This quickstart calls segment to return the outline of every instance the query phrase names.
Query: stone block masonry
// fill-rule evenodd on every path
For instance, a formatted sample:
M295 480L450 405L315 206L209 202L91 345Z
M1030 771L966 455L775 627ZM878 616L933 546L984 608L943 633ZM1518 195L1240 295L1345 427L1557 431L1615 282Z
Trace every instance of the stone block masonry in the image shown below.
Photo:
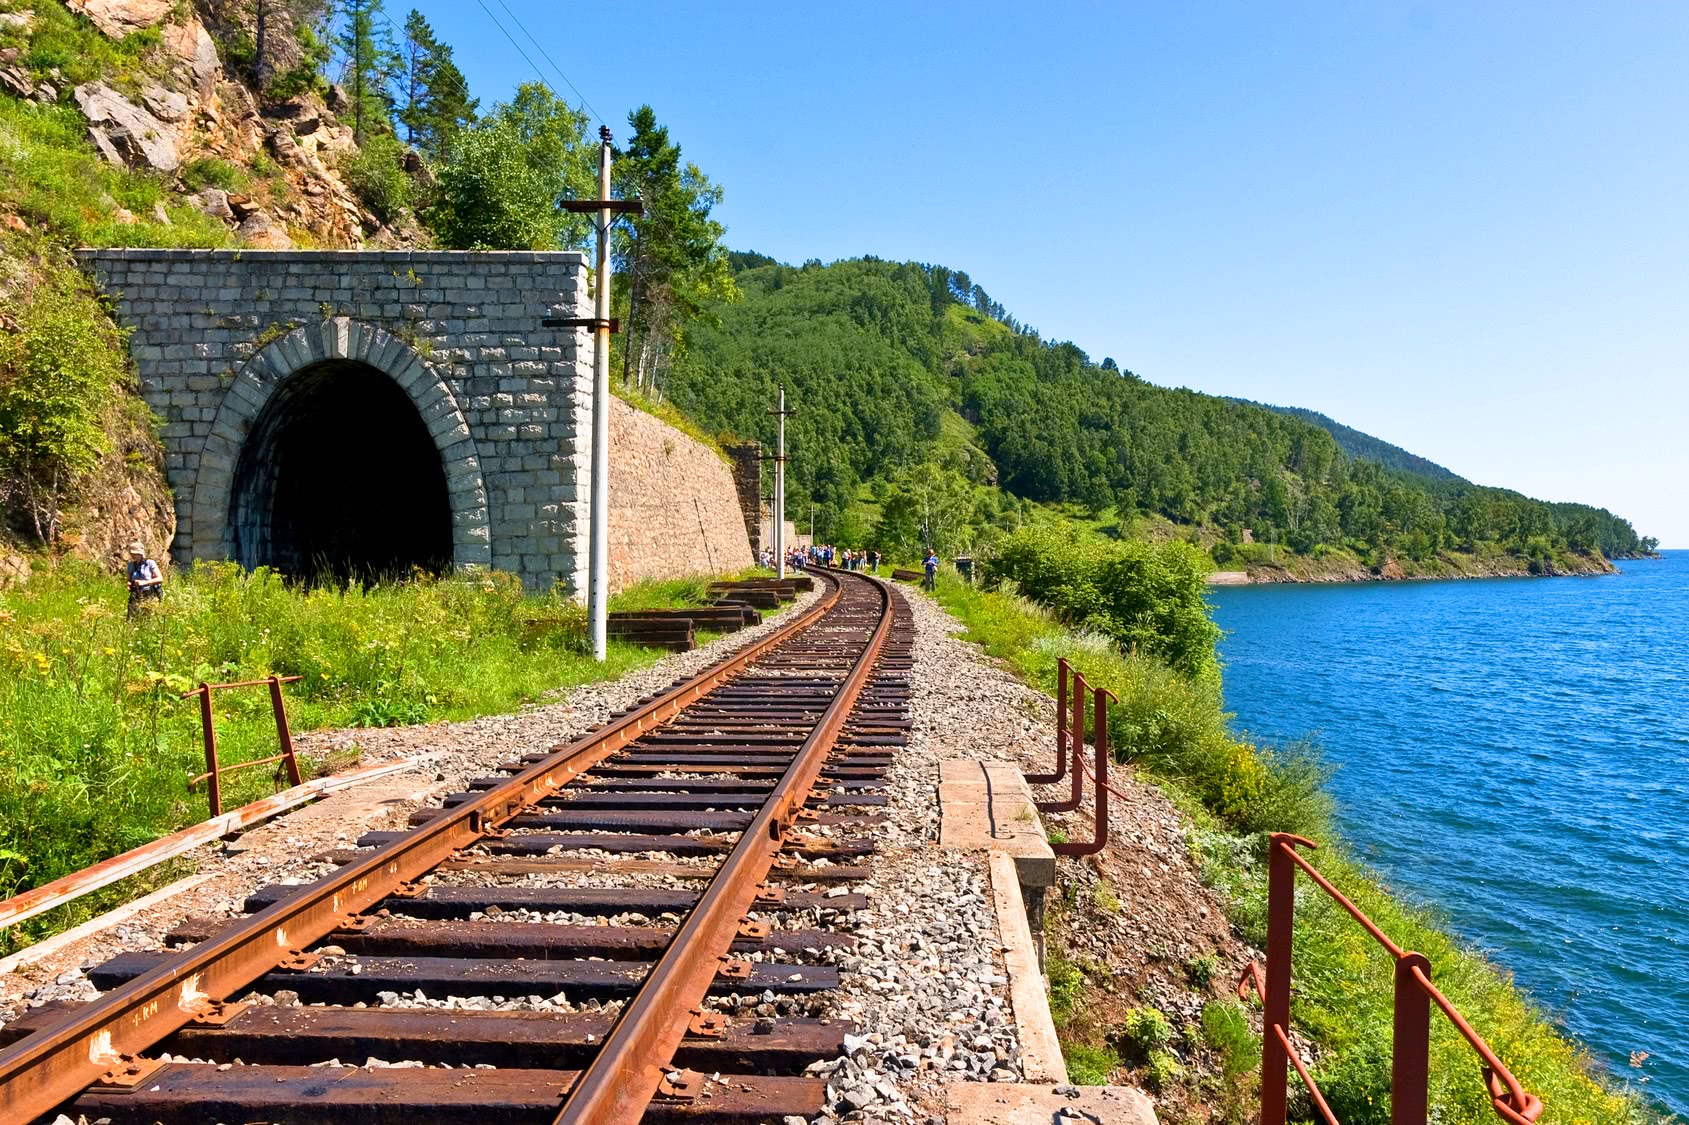
M219 251L122 249L81 252L79 257L111 296L129 337L143 396L159 417L177 518L174 560L234 559L246 565L307 563L323 554L370 566L426 562L511 571L534 589L561 582L578 595L585 590L592 342L586 329L545 329L542 320L592 315L585 256L575 252ZM630 555L671 559L669 540L683 532L675 520L652 520L643 500L644 524L663 544L631 530L624 544ZM733 553L727 530L706 519L704 536L691 532L705 558ZM665 477L675 511L691 508L691 478ZM665 426L675 447L702 448Z
M611 454L609 536L609 578L613 592L643 579L730 572L752 565L754 557L733 468L709 448L618 399L613 399L610 422Z

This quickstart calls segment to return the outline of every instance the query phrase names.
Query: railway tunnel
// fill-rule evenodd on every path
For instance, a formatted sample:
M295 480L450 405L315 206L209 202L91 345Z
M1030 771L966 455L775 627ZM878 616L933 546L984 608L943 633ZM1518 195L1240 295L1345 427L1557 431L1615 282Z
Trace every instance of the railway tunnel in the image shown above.
M111 298L128 335L140 392L154 413L176 514L167 549L177 566L216 559L344 580L423 570L500 570L538 591L559 587L584 597L591 488L592 341L581 321L593 312L587 262L579 252L169 250L125 248L78 251L79 260ZM742 490L717 452L613 399L609 529L612 584L748 566L760 492L754 479ZM761 467L755 452L741 462Z
M453 560L452 514L444 468L436 444L410 398L386 373L361 361L331 360L297 371L276 389L254 421L241 449L233 479L231 519L236 561L247 567L268 566L292 577L341 582L448 570Z

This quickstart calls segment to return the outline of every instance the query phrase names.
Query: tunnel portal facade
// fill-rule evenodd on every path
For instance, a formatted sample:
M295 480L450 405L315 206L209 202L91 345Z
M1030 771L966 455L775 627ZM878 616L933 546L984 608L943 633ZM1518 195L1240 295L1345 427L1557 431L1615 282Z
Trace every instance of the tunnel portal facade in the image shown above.
M585 586L592 344L585 327L545 328L542 321L590 316L585 256L572 252L345 252L108 250L82 254L128 328L143 395L158 415L178 524L170 552L176 563L225 558L298 576L346 578L488 566L517 573L532 588L561 582L578 594Z

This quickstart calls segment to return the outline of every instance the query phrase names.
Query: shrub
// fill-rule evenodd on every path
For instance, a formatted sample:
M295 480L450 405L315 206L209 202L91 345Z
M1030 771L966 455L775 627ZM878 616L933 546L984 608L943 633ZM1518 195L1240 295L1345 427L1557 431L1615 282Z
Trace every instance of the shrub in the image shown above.
M493 122L461 130L455 141L451 162L441 169L426 220L443 246L453 249L544 249L556 246L553 184L530 164L521 134L511 123Z
M391 134L378 134L369 137L356 153L342 164L341 171L347 185L370 210L384 222L392 222L409 210L414 195L414 183L403 167L407 147Z
M1219 973L1221 961L1216 953L1210 953L1190 958L1185 965L1186 975L1194 985L1200 988L1207 988Z
M1146 1062L1144 1073L1146 1081L1152 1090L1163 1091L1174 1085L1184 1077L1184 1069L1175 1055L1166 1050L1157 1050L1151 1052Z
M1029 526L1005 537L984 569L988 587L1012 579L1021 593L1054 609L1064 620L1077 627L1107 633L1124 648L1158 656L1180 673L1195 677L1217 673L1214 647L1220 632L1209 618L1204 596L1208 567L1204 553L1184 541L1155 544L1137 541L1110 543L1081 540L1073 530Z
M0 502L9 499L22 506L36 539L51 545L58 537L61 504L74 488L80 475L90 471L109 445L102 419L116 399L119 386L128 379L123 338L78 274L70 269L43 265L34 289L11 302L6 312L16 323L15 331L0 334Z
M182 169L180 176L182 184L191 191L197 192L209 187L215 187L226 191L237 192L243 190L247 183L247 175L244 170L229 162L215 157L204 157L191 162Z
M1165 1048L1172 1042L1173 1030L1165 1014L1153 1007L1138 1007L1127 1010L1121 1028L1121 1038L1128 1047L1141 1056L1147 1056L1152 1052Z

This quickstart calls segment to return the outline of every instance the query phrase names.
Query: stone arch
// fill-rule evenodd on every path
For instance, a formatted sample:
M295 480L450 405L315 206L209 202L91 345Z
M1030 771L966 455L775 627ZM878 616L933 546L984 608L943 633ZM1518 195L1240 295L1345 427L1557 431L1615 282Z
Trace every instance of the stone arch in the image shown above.
M244 444L276 393L297 374L333 361L353 361L386 375L408 396L441 458L451 523L451 563L457 569L489 567L492 560L488 500L475 443L453 390L405 341L381 328L346 317L337 317L294 329L258 350L237 372L218 409L200 455L190 507L193 558L236 558L236 531L232 517L238 465Z

